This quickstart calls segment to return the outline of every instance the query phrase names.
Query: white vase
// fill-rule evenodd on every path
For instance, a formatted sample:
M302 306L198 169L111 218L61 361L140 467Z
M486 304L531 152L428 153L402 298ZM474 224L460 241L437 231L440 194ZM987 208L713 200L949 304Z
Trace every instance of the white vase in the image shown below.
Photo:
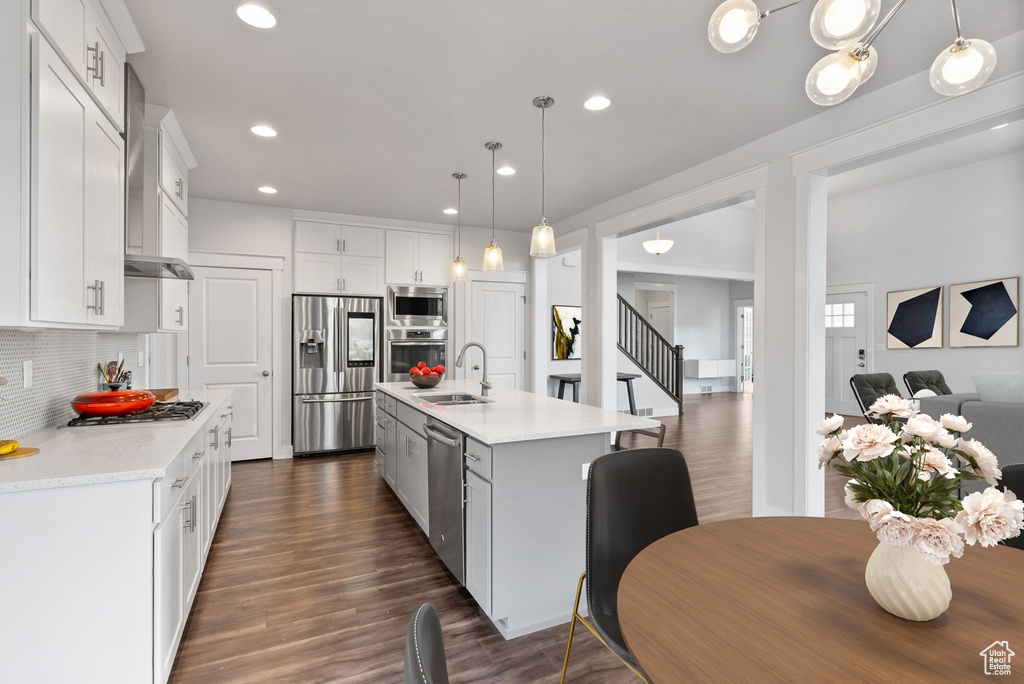
M889 613L908 620L927 621L936 618L948 608L952 595L949 579L943 566L934 564L928 561L912 548L894 546L880 542L869 558L865 572L865 582L870 593L877 603Z

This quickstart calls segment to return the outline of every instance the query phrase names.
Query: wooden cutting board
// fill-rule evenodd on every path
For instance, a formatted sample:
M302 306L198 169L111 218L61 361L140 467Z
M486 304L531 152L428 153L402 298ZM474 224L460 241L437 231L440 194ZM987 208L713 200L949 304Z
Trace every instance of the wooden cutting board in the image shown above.
M171 388L167 389L152 389L147 391L153 394L158 402L164 402L173 400L178 396L179 392L178 388Z
M13 452L0 456L0 461L18 459L33 456L41 452L38 448L22 447Z

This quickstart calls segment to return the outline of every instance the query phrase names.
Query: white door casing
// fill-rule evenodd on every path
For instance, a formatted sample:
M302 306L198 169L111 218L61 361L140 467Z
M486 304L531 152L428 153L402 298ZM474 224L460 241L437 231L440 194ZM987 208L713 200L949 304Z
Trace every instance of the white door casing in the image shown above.
M272 299L272 272L263 270L207 267L194 267L195 279L190 287L189 386L194 389L229 389L233 391L234 416L231 457L233 461L271 458L273 454L272 371L273 364Z
M846 415L860 415L860 409L850 386L850 379L853 375L867 372L867 297L865 293L849 293L845 294L831 294L826 297L825 338L826 385L825 389L826 411Z
M525 283L474 281L470 284L469 321L469 341L479 342L487 349L488 379L494 386L524 390L525 376ZM472 348L466 351L465 372L468 379L479 381L482 375L481 361L482 357L478 349Z

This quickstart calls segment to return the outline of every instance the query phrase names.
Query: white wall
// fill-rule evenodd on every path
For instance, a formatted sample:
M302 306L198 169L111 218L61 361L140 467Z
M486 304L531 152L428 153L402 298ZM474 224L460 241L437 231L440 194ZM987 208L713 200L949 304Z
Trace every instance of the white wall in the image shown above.
M662 226L658 229L662 238L674 240L674 244L669 251L657 256L646 251L641 243L655 238L657 230L651 229L621 237L618 241L618 257L620 264L626 262L643 263L658 267L693 267L704 269L754 273L754 213L750 206L728 207L705 213Z
M552 336L551 305L582 305L582 271L579 252L575 251L545 260L547 276L547 288L543 302L539 296L535 322L541 334L546 340L543 355L539 357L538 365L543 369L544 384L540 387L546 387L548 396L557 396L558 382L547 377L554 373L582 373L581 360L552 360L553 340ZM581 329L581 335L584 339L588 332L585 319ZM566 387L565 400L572 400L571 387Z
M1024 275L1024 152L1019 152L839 197L829 198L827 278L829 285L863 282L875 282L873 333L874 372L890 372L903 392L902 374L908 370L939 369L954 392L974 392L971 373L976 370L1024 370L1024 352L1019 348L948 348L948 286L943 289L945 347L940 349L886 350L886 293L894 291Z
M524 232L496 230L495 239L502 251L504 270L509 271L529 271L531 267L531 259L529 255L531 232ZM461 255L466 262L469 269L482 269L484 251L492 239L491 229L487 229L464 226L460 229L462 233L461 246Z

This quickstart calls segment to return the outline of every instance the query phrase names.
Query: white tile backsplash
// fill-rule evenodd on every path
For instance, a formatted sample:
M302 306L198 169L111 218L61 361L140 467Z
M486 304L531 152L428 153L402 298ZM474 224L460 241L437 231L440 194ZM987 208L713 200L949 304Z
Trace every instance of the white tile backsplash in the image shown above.
M148 387L147 369L138 365L140 353L145 351L146 335L131 333L99 333L86 331L56 330L27 331L0 327L0 375L9 382L0 388L0 439L19 439L32 432L66 422L74 416L70 403L77 394L99 388L100 379L96 366L118 358L119 353L124 355L125 369L133 371L133 388ZM32 387L24 388L24 361L32 361Z

